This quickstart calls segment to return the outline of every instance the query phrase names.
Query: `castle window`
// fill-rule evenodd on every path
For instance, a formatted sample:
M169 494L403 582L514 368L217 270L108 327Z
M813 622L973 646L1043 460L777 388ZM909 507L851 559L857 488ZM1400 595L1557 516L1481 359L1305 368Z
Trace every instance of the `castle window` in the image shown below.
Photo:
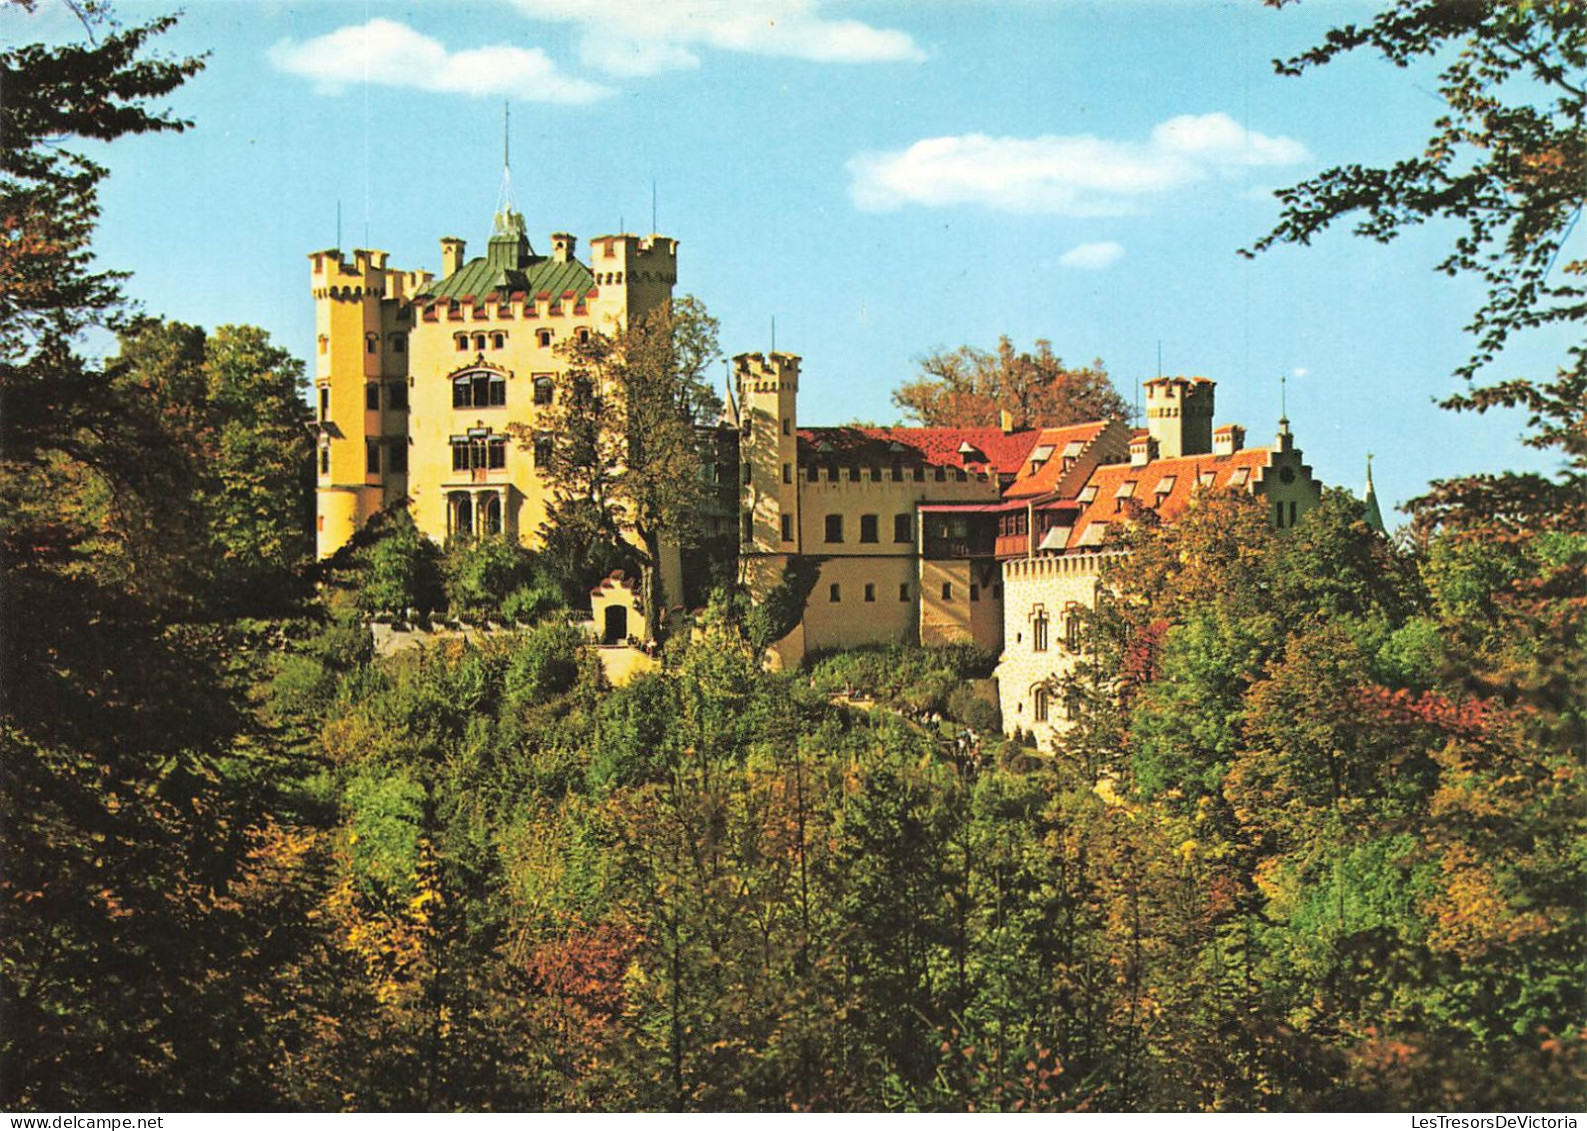
M506 339L506 333L498 331L490 334L491 348L498 350L504 348Z
M881 481L882 477L881 468L878 466L871 466L869 470L870 472L870 481L875 482Z
M321 387L319 390L319 420L324 421L329 419L329 387Z
M473 346L476 351L483 352L486 347L486 336L482 333L478 333L473 336Z
M451 535L467 538L473 534L473 505L470 496L463 492L456 492L450 497L449 514Z
M783 417L781 422L782 434L786 436L791 435L791 419L787 417Z
M378 335L373 333L366 334L366 353L372 355L378 353Z
M1073 722L1080 717L1081 709L1081 699L1079 689L1071 685L1066 690L1064 700L1064 716L1066 720Z
M320 472L322 475L330 473L330 449L328 443L321 445L319 453L319 460Z
M843 516L839 514L828 514L825 519L825 542L830 543L840 543L844 542L843 531Z
M941 599L946 602L951 602L952 598L952 582L943 582L941 588Z
M754 541L753 514L750 512L745 512L741 517L741 538L744 543L750 543Z
M487 536L499 535L502 531L502 509L500 496L494 494L489 494L481 501L480 512L481 533Z
M908 602L910 599L910 587L908 583L901 583L899 587L899 602Z
M820 470L818 465L811 463L807 469L807 478L809 482L817 482L819 479L819 474Z
M848 477L851 482L858 482L861 478L860 468L856 465L850 467Z
M870 514L860 516L860 530L859 539L861 543L878 543L878 516Z
M903 470L901 464L895 461L891 467L891 479L895 482L903 482Z
M378 442L371 440L366 440L366 473L372 475L378 475L380 471L380 451Z
M893 542L898 543L913 543L913 515L906 513L895 514Z
M865 583L863 593L863 600L868 603L874 603L876 598L876 591L874 583Z
M1045 686L1038 686L1032 689L1033 705L1033 717L1036 722L1044 722L1048 720L1050 709L1050 692Z
M576 330L576 339L579 344L587 344L590 340L590 330L586 327L581 327Z
M972 583L969 587L969 600L972 602L978 602L980 599L980 591L979 586Z
M747 461L742 464L742 484L748 486L752 484L753 480L753 465Z
M793 521L793 515L783 514L781 517L781 537L784 542L790 542L794 540Z
M542 406L553 404L553 378L548 375L536 375L533 379L533 404Z
M793 469L791 464L787 463L782 463L782 482L785 484L791 484L793 481Z
M317 340L318 344L318 351L321 355L328 353L328 336L324 335L320 335Z
M552 344L553 332L548 329L537 330L536 337L538 345L542 347L548 347Z
M913 467L913 478L915 482L924 482L925 478L925 467L922 465Z
M1001 600L1003 596L1003 587L1001 583L995 583L992 587L992 600Z
M388 451L388 468L390 472L406 474L408 468L408 456L406 443L403 438L398 437L393 439Z
M838 482L840 473L839 469L834 465L829 464L827 469L829 482Z
M378 411L380 408L380 388L378 384L368 384L366 387L366 410L373 411Z
M553 457L552 439L548 434L540 433L534 437L533 443L532 456L535 467L543 469L549 468Z
M829 601L832 603L839 603L841 600L841 586L837 583L832 583L829 587Z
M453 379L453 408L473 408L500 407L506 405L506 380L500 375L475 371L463 374Z
M1283 529L1284 525L1284 510L1282 501L1274 501L1274 524L1276 528Z
M406 337L404 333L394 333L390 336L391 348L394 353L405 353Z
M400 382L387 386L387 409L404 412L408 407L407 386Z
M477 436L455 436L451 438L452 468L456 471L505 468L506 438L499 436Z
M1049 619L1044 609L1038 609L1032 622L1032 651L1037 652L1044 652L1048 650L1049 638Z
M455 336L455 347L459 352L468 350L469 336L464 333L460 333Z

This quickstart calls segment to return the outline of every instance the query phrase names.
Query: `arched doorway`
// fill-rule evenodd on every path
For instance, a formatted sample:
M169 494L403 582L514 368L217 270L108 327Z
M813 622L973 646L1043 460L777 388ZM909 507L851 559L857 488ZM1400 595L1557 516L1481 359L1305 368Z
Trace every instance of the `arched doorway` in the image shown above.
M499 535L502 531L502 505L500 496L493 493L483 497L480 504L480 521L481 533L486 536Z
M629 635L628 628L628 610L625 606L613 604L605 608L602 643L607 645L620 644L626 641Z

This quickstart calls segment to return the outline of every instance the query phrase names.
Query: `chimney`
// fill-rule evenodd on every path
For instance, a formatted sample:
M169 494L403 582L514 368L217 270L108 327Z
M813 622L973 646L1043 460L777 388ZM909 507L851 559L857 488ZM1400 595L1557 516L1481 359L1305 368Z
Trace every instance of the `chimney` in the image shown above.
M1012 413L1006 409L1000 410L1000 429L1005 435L1014 432L1014 422Z
M1217 456L1224 456L1231 455L1243 449L1245 434L1243 426L1236 424L1229 424L1218 427L1213 434L1213 454Z
M551 237L554 261L561 263L565 263L575 258L577 240L575 236L565 232L553 233Z
M442 265L442 279L447 278L456 273L463 266L465 250L465 240L455 237L443 237L441 241Z

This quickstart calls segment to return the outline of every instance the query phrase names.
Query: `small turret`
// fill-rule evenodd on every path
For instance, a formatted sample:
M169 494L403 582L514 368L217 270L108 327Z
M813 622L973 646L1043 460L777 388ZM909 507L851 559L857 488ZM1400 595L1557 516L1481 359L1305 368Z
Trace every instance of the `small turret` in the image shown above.
M1372 456L1369 452L1367 456L1366 477L1363 500L1365 511L1365 520L1371 528L1381 534L1386 533L1386 529L1382 516L1375 490L1372 475Z

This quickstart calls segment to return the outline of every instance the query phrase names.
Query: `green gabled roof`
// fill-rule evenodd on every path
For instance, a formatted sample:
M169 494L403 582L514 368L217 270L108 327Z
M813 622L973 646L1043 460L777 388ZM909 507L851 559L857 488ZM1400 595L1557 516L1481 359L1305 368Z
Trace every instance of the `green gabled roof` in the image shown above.
M569 291L581 298L594 286L594 278L588 267L575 259L564 261L535 255L524 232L522 217L509 209L497 215L494 233L489 242L486 256L470 260L451 275L434 283L421 297L455 300L465 298L481 301L494 292L522 292L532 296L547 292L554 301Z
M517 268L505 267L487 257L474 258L445 279L433 283L425 294L431 298L460 299L468 296L480 301L493 292L524 292L532 297L546 291L556 300L569 290L582 299L594 285L594 278L588 267L575 259L560 263L552 258L531 256Z

